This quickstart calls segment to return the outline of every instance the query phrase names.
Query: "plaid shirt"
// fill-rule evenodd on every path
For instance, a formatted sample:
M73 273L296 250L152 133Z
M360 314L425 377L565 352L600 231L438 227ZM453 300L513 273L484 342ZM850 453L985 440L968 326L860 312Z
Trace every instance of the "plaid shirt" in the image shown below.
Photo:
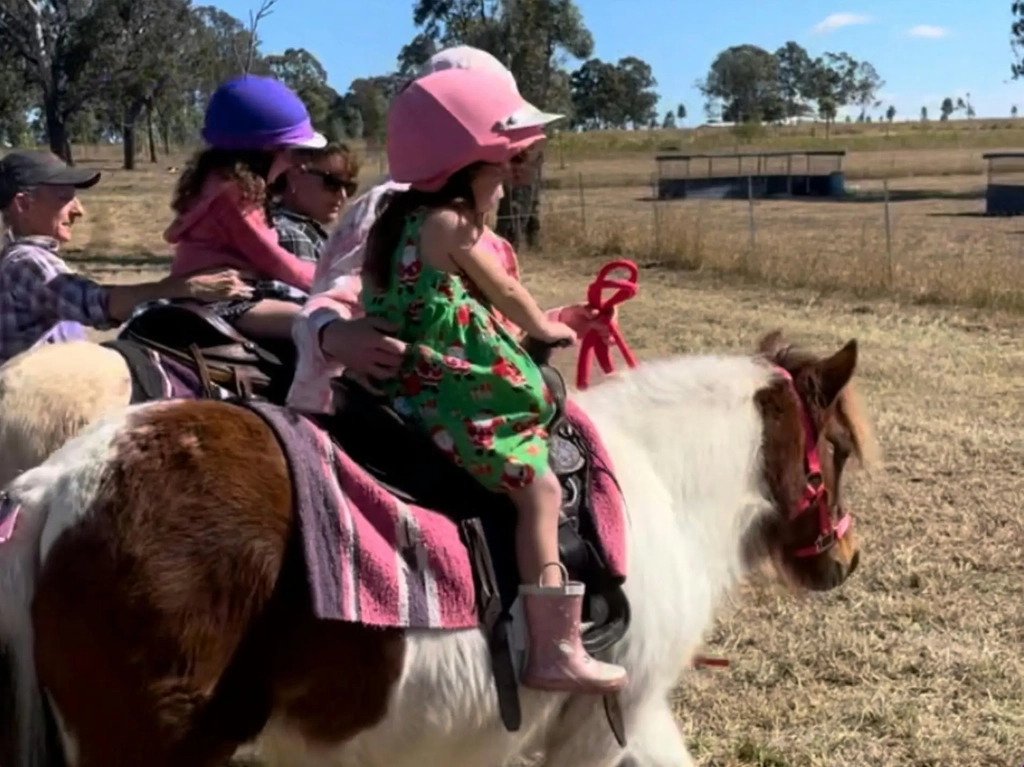
M280 246L302 260L316 263L319 259L328 235L322 226L316 221L277 204L271 210L273 225L277 232Z
M57 253L58 242L46 237L26 237L5 240L0 256L0 364L39 342L61 322L71 322L99 329L108 329L118 325L108 314L108 293L106 288L72 271Z

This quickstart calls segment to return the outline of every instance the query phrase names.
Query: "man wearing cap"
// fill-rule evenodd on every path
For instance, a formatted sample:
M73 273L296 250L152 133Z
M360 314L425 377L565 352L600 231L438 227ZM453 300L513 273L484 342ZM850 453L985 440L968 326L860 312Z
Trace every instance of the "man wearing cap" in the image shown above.
M297 370L287 404L298 409L316 412L332 412L334 402L329 378L345 366L356 376L389 377L396 373L404 355L404 344L389 335L395 329L378 319L363 317L358 298L367 239L383 195L408 189L408 185L395 182L389 177L351 203L326 245L318 263L310 298L293 326L293 338L299 353ZM470 46L457 46L437 52L418 72L418 77L451 68L488 70L502 75L518 93L518 87L511 72L490 53ZM572 327L582 335L592 324L603 333L607 326L595 320L595 312L583 303L549 310L549 316ZM535 144L510 162L510 182L523 183L535 170L539 153ZM522 113L509 116L509 121L548 123L561 116L547 114L528 103ZM518 279L518 264L513 249L509 245L502 254L504 269Z
M138 304L162 298L186 298L208 301L247 295L251 292L234 270L222 270L186 278L175 278L133 285L104 286L71 271L58 252L61 245L71 239L73 224L85 214L76 191L92 187L100 180L100 172L69 167L53 154L34 151L17 151L0 158L0 217L7 228L0 256L0 364L37 344L86 339L85 327L108 330L126 319Z

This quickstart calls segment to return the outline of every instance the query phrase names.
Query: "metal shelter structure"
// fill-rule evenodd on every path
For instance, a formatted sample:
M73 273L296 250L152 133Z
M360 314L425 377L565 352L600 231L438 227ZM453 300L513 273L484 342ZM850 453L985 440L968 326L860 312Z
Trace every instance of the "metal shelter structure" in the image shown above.
M1024 152L1007 151L987 153L982 156L987 166L986 215L1016 216L1024 214Z
M694 197L725 199L754 197L759 198L781 196L838 197L845 195L845 180L843 166L844 150L808 150L810 151L694 154L666 154L657 156L657 195L660 200Z

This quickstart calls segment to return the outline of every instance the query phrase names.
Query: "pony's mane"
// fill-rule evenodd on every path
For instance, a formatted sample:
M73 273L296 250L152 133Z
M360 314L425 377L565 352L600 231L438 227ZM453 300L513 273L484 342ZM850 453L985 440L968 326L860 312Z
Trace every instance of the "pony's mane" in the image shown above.
M632 396L643 405L656 407L683 404L692 405L696 401L714 399L742 406L748 403L756 392L769 384L772 379L772 371L763 361L751 355L705 354L692 354L646 360L636 368L626 370L606 379L591 389L573 395L602 400Z
M607 379L588 391L573 394L592 402L619 401L635 401L642 406L660 408L698 404L703 401L745 406L758 391L770 385L775 378L774 367L780 367L792 373L820 361L820 357L784 339L780 330L764 335L752 354L690 354L646 360L636 368L625 370ZM855 384L851 381L841 392L835 406L837 415L852 437L855 458L862 467L870 470L881 464L880 450Z

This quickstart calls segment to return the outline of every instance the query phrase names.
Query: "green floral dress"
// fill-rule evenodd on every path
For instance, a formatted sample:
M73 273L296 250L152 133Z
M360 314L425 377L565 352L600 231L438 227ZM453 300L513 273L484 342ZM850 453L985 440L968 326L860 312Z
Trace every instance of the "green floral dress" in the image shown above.
M366 287L361 298L367 313L399 325L398 337L410 346L398 376L380 383L398 413L424 429L438 446L489 489L506 491L528 485L548 467L548 426L554 414L553 399L538 368L511 333L497 320L466 277L436 269L419 259L419 232L426 213L418 213L408 219L395 255L391 288L379 294Z

